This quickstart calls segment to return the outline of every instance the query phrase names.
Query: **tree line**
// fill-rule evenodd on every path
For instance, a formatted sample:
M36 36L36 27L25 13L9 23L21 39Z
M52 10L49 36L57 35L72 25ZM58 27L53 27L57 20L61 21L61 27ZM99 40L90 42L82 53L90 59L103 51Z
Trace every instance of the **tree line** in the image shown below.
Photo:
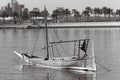
M5 22L5 18L10 16L10 18L12 16L13 17L13 20L16 25L17 20L16 22L16 17L18 17L19 16L17 12L12 12L12 14L13 15L10 15L5 11L4 11L0 14L0 18L1 16L4 20L4 24Z
M80 21L80 18L85 20L83 21L113 21L113 19L119 21L120 21L120 9L117 9L114 13L113 9L106 7L99 8L99 7L92 8L90 7L86 7L83 11L79 12L78 10L74 9L71 10L71 11L68 9L64 9L60 11L56 9L55 11L54 9L51 16L56 20L56 23L58 19L59 20L61 18L66 18L66 20L64 21L68 22L68 16L72 16L71 15L75 18L74 19L72 18L75 22L82 21L81 19Z
M68 22L72 21L76 22L83 21L113 21L113 18L116 22L116 20L119 21L120 21L120 9L118 9L114 12L112 8L106 7L98 8L100 7L90 8L92 7L87 7L82 11L81 12L75 9L70 10L70 9L67 8L63 9L65 8L61 9L57 9L53 10L51 14L47 11L46 12L44 10L40 11L29 11L29 13L23 12L22 15L20 15L16 12L13 12L11 16L12 16L14 20L13 20L16 25L16 18L18 17L22 19L23 20L31 19L32 17L36 17L37 20L37 17L44 17L44 14L46 13L48 17L52 17L54 22ZM0 17L3 17L4 18L9 16L4 10L1 15L0 13Z

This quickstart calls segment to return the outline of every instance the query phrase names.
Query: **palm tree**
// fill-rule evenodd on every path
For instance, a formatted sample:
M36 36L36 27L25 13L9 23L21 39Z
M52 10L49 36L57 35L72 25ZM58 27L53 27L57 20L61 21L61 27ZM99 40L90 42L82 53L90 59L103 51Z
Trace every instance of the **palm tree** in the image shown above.
M75 22L76 20L76 15L75 17L76 13L77 10L76 9L72 9L72 13L74 17Z
M65 10L66 22L68 22L68 16L72 14L71 13L69 9L65 9Z
M109 8L107 8L107 13L109 17L109 21L110 20L110 16L113 12L113 9Z
M40 12L38 11L30 11L30 17L36 17L36 21L37 19L37 18L40 14Z
M88 10L84 10L82 14L85 16L85 21L89 21L89 15L90 17L89 12Z
M58 18L60 14L59 10L55 9L57 10L53 10L52 15L50 15L54 18L52 19L55 19L57 23L58 19Z
M17 23L16 18L17 17L19 16L17 12L13 12L12 17L13 15L14 24L16 24Z
M88 22L89 20L90 14L92 14L92 8L90 7L86 7L84 11L83 12L87 19Z
M4 10L1 15L2 18L3 16L4 22L5 24L5 17L8 17L8 15Z
M103 7L102 10L103 15L104 13L105 21L106 19L107 11L107 7Z
M97 11L99 9L96 8L94 8L94 13L96 19Z
M116 13L119 17L119 22L120 20L120 9L118 9L117 8Z
M46 17L47 16L49 16L49 11L48 13L47 9L45 13L45 10L41 10L43 11L39 12L38 16L44 17L46 13Z
M77 9L72 9L72 12L74 16L76 22L77 21L78 23L78 19L80 15L79 11L75 10Z
M63 10L59 10L59 20L61 18L64 23L65 21L65 9L61 9Z
M99 17L102 13L102 10L99 8L94 8L95 19L97 14L98 18L98 22L99 21Z
M88 14L92 14L92 8L90 7L86 7L85 10L86 10L90 13Z

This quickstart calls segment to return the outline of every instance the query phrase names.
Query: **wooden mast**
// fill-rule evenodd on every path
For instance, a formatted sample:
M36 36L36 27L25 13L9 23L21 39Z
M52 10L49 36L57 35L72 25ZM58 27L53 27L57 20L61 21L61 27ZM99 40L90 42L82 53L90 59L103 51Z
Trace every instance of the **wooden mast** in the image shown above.
M78 58L80 58L80 56L81 44L80 46L81 41L79 39L78 51Z
M48 34L47 21L47 16L46 11L46 7L44 5L44 19L45 23L46 35L46 41L47 53L46 60L50 59L49 58L49 54L48 41Z

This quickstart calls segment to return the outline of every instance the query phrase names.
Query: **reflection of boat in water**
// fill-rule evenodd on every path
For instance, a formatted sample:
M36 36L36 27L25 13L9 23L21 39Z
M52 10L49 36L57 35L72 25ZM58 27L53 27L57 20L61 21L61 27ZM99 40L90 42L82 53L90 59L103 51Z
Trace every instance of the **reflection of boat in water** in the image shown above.
M74 40L66 41L64 40L49 42L48 37L47 21L47 18L45 15L45 19L46 35L46 46L44 48L46 51L46 57L42 57L26 54L28 53L23 53L19 52L21 53L15 51L14 53L16 54L27 62L39 66L51 68L58 68L73 69L77 70L92 71L96 71L96 66L94 58L94 51L92 50L91 56L89 56L90 52L88 51L88 47L89 48L93 49L94 47L89 45L90 43L91 41L92 44L92 41L89 40L91 39L84 39ZM59 52L56 52L53 50L57 48L53 48L57 46L57 44L60 45L66 44L64 43L68 43L68 44L72 43L76 44L73 47L74 51L73 54L77 54L76 55L64 57L55 57L54 55L58 53ZM89 63L93 66L87 66L88 60L91 60L91 63ZM50 56L50 53L52 53L53 56ZM76 53L76 49L77 47L77 51ZM62 54L64 53L59 53ZM45 10L46 12L46 9ZM51 49L51 52L50 51ZM77 66L78 65L80 66Z
M25 74L30 76L28 77L26 76L27 79L31 79L42 80L96 80L96 73L92 72L83 72L85 73L81 72L77 72L72 70L71 72L71 70L63 69L56 69L42 68L44 67L40 68L32 66L24 65L23 67L22 65L22 69L24 73Z

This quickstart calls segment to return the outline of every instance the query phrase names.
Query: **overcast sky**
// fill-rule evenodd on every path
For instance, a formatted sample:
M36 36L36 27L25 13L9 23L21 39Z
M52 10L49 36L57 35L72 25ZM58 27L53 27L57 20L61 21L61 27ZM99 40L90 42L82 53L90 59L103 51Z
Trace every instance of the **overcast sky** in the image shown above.
M76 9L80 11L84 9L86 6L90 6L92 8L96 7L100 7L100 8L104 6L110 7L111 8L115 10L118 9L120 9L120 0L17 0L18 2L18 3L22 4L26 4L24 5L31 10L33 7L37 7L41 9L39 10L43 10L44 5L46 5L47 9L50 11L54 10L55 9L57 8L55 7L62 7L72 9ZM12 0L0 0L0 7L6 5L8 5L6 4Z

